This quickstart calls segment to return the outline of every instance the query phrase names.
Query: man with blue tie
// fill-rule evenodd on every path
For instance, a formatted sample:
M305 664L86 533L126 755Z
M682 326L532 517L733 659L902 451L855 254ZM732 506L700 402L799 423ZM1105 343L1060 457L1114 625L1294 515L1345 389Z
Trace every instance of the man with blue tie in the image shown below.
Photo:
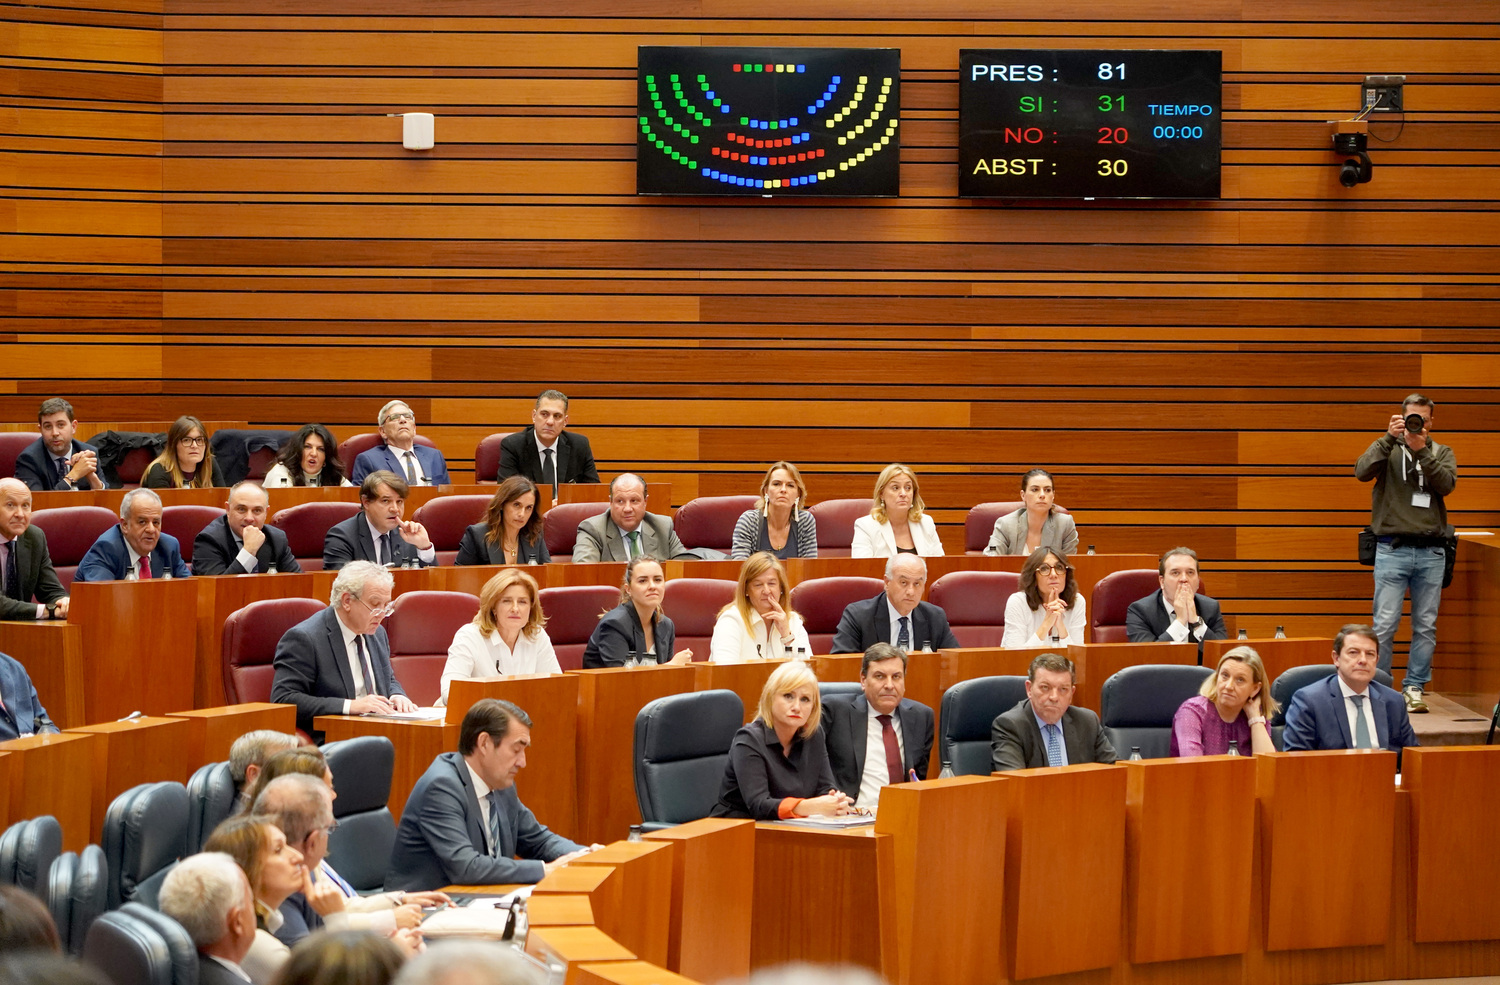
M390 612L394 580L389 571L374 562L356 561L341 569L332 586L329 607L286 631L279 643L273 661L274 672L269 700L297 706L297 727L321 744L324 734L313 729L317 715L358 715L416 711L391 668L389 641L381 623Z
M1115 763L1117 756L1095 713L1089 710L1070 706L1077 680L1074 665L1068 657L1050 653L1039 655L1030 663L1026 685L1027 696L1014 708L999 715L992 724L992 768L994 772L1084 763Z
M1420 745L1409 721L1407 706L1402 694L1373 680L1380 661L1379 639L1373 626L1351 624L1344 626L1334 640L1333 660L1335 673L1294 693L1285 712L1284 750L1386 749L1398 752L1403 747Z
M577 857L602 846L584 847L550 831L521 803L514 786L531 740L531 721L524 711L508 701L481 699L465 715L460 728L458 751L440 754L412 790L403 810L385 883L386 890L431 891L447 885L530 884Z
M409 485L447 485L450 480L444 457L438 449L416 444L416 417L409 405L400 400L391 400L378 411L377 422L383 443L360 454L351 467L350 480L358 484L373 471L388 470L405 477Z
M945 613L938 605L921 600L927 580L926 561L919 556L899 553L888 558L885 570L885 590L874 598L850 603L842 614L830 647L832 653L863 653L878 643L888 643L905 652L961 647L952 631Z
M163 506L158 495L149 489L138 488L127 491L120 505L120 523L101 534L81 560L73 579L78 582L190 577L190 572L181 555L177 539L161 531Z
M331 527L325 537L323 560L325 570L338 570L355 560L370 561L388 567L437 565L436 551L424 526L416 521L403 521L405 499L409 493L409 485L396 474L382 470L367 474L360 487L361 512Z
M0 741L40 734L60 732L58 726L50 719L24 666L7 654L0 653Z

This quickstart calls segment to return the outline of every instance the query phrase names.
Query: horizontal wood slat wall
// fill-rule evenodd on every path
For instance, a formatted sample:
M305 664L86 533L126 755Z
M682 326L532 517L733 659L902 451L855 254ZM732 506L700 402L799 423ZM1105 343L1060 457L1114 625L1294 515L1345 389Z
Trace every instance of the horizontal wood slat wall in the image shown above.
M1211 587L1242 626L1323 634L1368 612L1369 574L1348 561L1369 500L1350 467L1404 393L1420 388L1438 400L1439 437L1456 448L1462 479L1449 505L1461 526L1500 525L1500 168L1500 32L1492 2L1370 2L1353 18L1346 3L1154 0L1103 22L1094 3L678 0L334 0L311 7L288 0L67 0L39 7L0 3L0 350L11 373L0 384L0 417L29 421L40 398L62 392L91 420L164 419L184 412L278 428L321 419L343 435L365 430L384 398L405 396L461 474L481 436L524 426L534 393L555 384L573 397L572 426L590 433L603 470L637 469L673 482L674 499L750 491L766 461L785 456L802 464L815 499L867 495L874 472L893 459L919 467L928 502L954 546L968 505L1013 497L1018 473L1040 463L1057 472L1059 495L1099 551L1155 551L1185 541L1204 554ZM957 50L981 47L1217 48L1224 52L1224 200L1210 203L981 203L956 199ZM896 200L758 201L635 197L634 63L638 44L885 45L902 49L902 196ZM1376 120L1373 183L1341 188L1326 121L1353 114L1365 73L1406 72L1406 124ZM404 152L395 112L434 111L438 146L426 154Z

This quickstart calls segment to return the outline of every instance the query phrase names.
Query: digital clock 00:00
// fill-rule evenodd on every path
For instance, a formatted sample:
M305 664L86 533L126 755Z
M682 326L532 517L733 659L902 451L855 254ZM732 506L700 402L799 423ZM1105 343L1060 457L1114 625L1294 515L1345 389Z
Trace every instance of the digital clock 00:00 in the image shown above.
M1170 126L1158 126L1153 128L1153 137L1157 139L1201 139L1204 135L1204 129L1200 126L1184 126L1180 127Z

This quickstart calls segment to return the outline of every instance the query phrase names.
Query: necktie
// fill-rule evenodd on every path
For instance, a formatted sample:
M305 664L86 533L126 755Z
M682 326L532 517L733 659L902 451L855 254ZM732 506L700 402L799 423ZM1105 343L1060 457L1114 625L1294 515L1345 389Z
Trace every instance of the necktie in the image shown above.
M11 599L21 600L16 555L16 544L14 540L3 545L6 555L4 570L4 594Z
M639 531L632 531L627 534L628 545L628 559L632 559L636 557L640 554L640 548L639 541L640 535Z
M333 869L325 864L321 867L322 874L329 878L341 891L347 899L357 897L357 893L349 883Z
M380 536L380 562L383 566L391 564L392 559L391 540L390 531Z
M142 556L139 560L139 569L138 580L144 580L152 579L152 575L149 556Z
M488 795L490 807L489 816L490 854L494 857L500 857L500 804L498 791L491 791Z
M365 693L371 695L381 695L382 691L374 671L369 655L362 642L363 638L361 634L355 638L356 647L360 662L365 684Z
M555 485L555 471L553 463L554 449L545 449L543 453L544 457L542 468L541 479L542 484Z
M883 714L876 716L881 726L889 782L893 784L903 782L903 763L897 740L890 715Z
M410 485L418 485L418 476L415 465L414 454L410 451L405 452L407 480Z
M1048 766L1059 766L1066 765L1063 752L1060 726L1053 724L1044 725L1045 739L1047 751Z
M896 644L899 649L906 650L910 650L909 617L903 615L899 620L899 630Z
M64 458L58 457L54 462L56 473L56 477L59 482L65 482L70 468L68 460Z
M1352 695L1350 699L1354 702L1356 714L1355 739L1354 745L1356 749L1365 749L1374 748L1369 729L1368 723L1363 713L1363 707L1366 695Z

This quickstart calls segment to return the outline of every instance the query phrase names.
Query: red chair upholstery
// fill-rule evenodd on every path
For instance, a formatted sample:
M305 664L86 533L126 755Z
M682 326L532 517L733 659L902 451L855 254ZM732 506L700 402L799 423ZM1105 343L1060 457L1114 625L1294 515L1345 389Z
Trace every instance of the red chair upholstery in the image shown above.
M1097 582L1087 605L1092 643L1127 642L1126 625L1126 613L1130 604L1160 589L1158 571L1150 569L1129 569L1109 573Z
M808 579L793 588L790 597L790 605L802 617L814 654L827 654L844 610L851 603L868 599L884 590L884 581L875 578L847 576Z
M127 489L139 487L142 477L152 461L156 458L158 452L150 448L136 448L127 452L116 467L116 474L121 482L121 487Z
M361 511L360 503L330 501L303 503L278 511L270 522L287 535L289 547L303 571L322 570L323 545L328 531L332 526L353 516Z
M547 619L546 630L552 642L562 670L581 670L584 649L602 614L619 604L620 592L617 587L596 586L569 586L542 588L538 594L539 603Z
M476 447L475 456L475 484L498 484L498 473L501 457L501 442L513 432L491 434L482 439Z
M439 695L441 676L451 641L461 627L473 621L479 606L479 597L468 593L441 591L410 591L395 597L395 610L384 623L390 643L392 670L411 700L423 707L434 705Z
M872 503L870 499L835 499L822 501L809 507L817 522L818 557L850 557L855 521L861 517L870 515Z
M162 516L162 532L171 535L179 541L181 554L184 562L190 565L192 561L193 542L198 534L219 517L225 515L225 510L218 507L195 505L164 506Z
M944 610L955 636L963 647L999 647L1003 638L1005 606L1009 597L1018 590L1019 574L1014 572L972 571L953 571L938 578L930 587L929 601Z
M733 530L738 518L747 510L754 508L757 496L741 496L700 497L689 501L678 510L674 519L674 529L687 549L710 548L727 554L731 551Z
M675 628L675 649L691 648L697 661L707 660L714 626L719 611L734 601L736 582L719 579L693 578L688 577L667 581L663 599L664 612L673 620Z
M571 560L579 524L583 521L608 511L610 504L603 502L586 502L582 503L563 503L553 507L544 514L544 537L553 562L561 562Z
M15 464L19 454L32 444L40 436L34 432L0 432L0 477L14 477L15 471Z
M340 443L338 447L338 454L347 474L352 472L354 461L360 454L383 443L383 437L377 433L362 433L354 435ZM419 433L414 439L414 443L437 449L436 443Z
M970 509L966 517L965 526L965 550L967 554L982 554L993 532L995 522L1002 516L1023 508L1025 504L1021 501L979 503ZM1069 514L1069 510L1059 505L1054 505L1055 510L1060 513Z
M40 510L32 514L32 523L46 534L49 554L64 589L70 588L78 565L89 549L100 536L119 522L118 514L108 509L96 506L72 506Z
M247 463L248 469L245 479L259 481L264 479L265 475L275 463L281 449L261 448L249 452Z
M438 564L443 565L453 565L465 531L469 525L481 521L492 497L484 495L453 495L434 498L415 511L411 518L425 527L438 553Z
M287 630L322 611L326 604L313 598L259 600L231 614L224 624L221 637L221 662L227 704L269 701L274 672L273 661L277 645Z

